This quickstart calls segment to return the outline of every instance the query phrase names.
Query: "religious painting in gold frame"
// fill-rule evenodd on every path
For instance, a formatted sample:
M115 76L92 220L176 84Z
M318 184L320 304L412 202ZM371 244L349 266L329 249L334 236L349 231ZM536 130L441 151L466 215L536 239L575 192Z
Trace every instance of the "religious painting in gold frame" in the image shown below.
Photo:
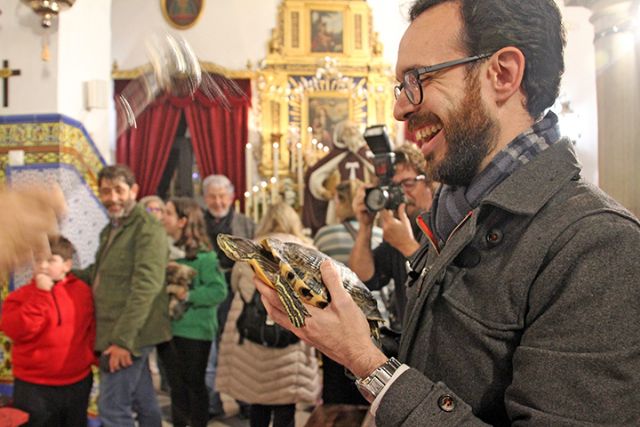
M165 18L172 27L179 29L187 29L195 25L201 14L204 8L204 4L205 0L161 0L162 11Z
M335 93L328 93L323 96L316 95L308 97L307 112L307 127L312 129L312 136L318 142L326 146L331 146L333 141L333 135L335 126L339 123L350 118L349 98Z
M311 10L310 15L311 15L310 22L311 23L310 40L311 52L316 53L342 53L344 50L344 22L343 13L340 11Z
M383 57L383 50L377 34L373 31L371 10L366 0L281 0L275 27L268 43L268 53L258 72L256 85L260 100L259 119L263 143L260 152L259 173L267 177L292 177L285 165L292 163L290 156L299 146L304 153L314 149L321 157L321 151L312 145L313 141L320 142L333 136L331 128L342 119L349 119L364 129L367 125L386 123L393 136L396 130L393 119L393 73ZM328 129L323 126L312 126L318 104L331 112ZM313 42L321 32L321 22L326 22L326 30L333 40L323 45ZM273 173L272 164L274 146L279 148L279 171ZM305 159L305 168L311 164ZM323 148L332 146L323 143Z

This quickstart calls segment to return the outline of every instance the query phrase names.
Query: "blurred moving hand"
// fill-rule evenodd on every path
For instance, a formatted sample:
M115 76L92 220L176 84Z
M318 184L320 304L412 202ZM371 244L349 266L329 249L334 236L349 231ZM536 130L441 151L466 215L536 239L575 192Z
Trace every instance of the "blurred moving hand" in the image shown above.
M62 190L57 186L50 187L33 187L17 189L0 189L0 239L0 270L9 271L30 260L36 255L49 256L50 252L47 236L58 232L58 220L65 215L67 208Z

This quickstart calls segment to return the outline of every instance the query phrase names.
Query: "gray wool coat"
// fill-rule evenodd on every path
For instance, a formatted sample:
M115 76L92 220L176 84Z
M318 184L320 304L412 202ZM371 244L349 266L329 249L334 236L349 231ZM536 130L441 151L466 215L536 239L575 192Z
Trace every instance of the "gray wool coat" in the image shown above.
M376 426L432 426L517 425L521 426L640 425L640 224L636 218L601 191L582 180L572 144L561 140L515 171L472 212L439 251L432 243L412 258L414 269L423 276L406 282L409 302L398 358L411 367L388 388L376 412Z

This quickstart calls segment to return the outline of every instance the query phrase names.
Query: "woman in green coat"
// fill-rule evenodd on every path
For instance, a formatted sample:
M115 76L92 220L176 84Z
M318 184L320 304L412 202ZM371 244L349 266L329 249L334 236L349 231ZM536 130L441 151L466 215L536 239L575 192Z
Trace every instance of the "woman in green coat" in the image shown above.
M194 427L205 427L208 420L208 393L204 380L210 348L217 333L217 306L226 298L227 290L224 275L219 271L217 255L212 249L206 233L202 211L196 201L190 198L173 198L167 202L163 223L168 234L174 241L173 256L176 262L192 267L196 272L188 291L179 292L174 295L186 305L186 309L180 318L172 320L173 340L159 347L159 355L166 369L171 391L172 420L175 427L183 427L187 425Z

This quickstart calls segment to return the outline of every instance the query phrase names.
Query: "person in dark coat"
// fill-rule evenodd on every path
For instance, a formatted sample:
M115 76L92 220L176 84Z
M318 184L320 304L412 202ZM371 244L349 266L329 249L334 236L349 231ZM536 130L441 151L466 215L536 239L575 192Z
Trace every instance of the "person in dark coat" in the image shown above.
M640 222L627 210L581 177L573 143L561 136L557 116L548 110L558 96L565 40L560 11L554 0L417 0L410 9L410 23L400 43L396 69L397 87L394 114L418 137L430 177L442 183L430 211L418 219L426 243L410 258L406 315L397 359L386 356L372 342L365 317L344 289L336 269L328 262L321 266L324 281L332 298L324 310L309 306L304 328L293 328L274 290L256 280L270 317L346 367L358 378L356 383L371 405L378 426L638 425L640 418L640 307Z

